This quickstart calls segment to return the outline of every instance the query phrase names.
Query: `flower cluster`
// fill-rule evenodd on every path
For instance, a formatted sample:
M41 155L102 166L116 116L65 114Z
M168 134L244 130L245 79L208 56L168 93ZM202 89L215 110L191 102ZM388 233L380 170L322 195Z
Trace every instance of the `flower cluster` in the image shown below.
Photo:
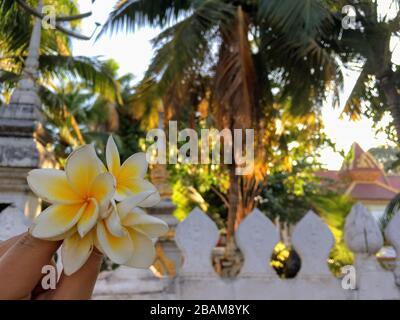
M53 169L35 169L30 172L27 179L30 187L35 194L51 205L36 217L30 230L31 234L35 237L49 240L63 240L61 252L63 265L65 274L70 275L79 269L86 262L94 247L110 258L114 263L135 267L149 267L155 258L153 239L166 233L168 229L167 225L161 220L147 214L141 208L149 207L158 203L160 199L159 193L153 185L144 179L148 165L144 153L138 153L131 156L121 165L117 147L111 135L107 141L106 152L107 168L98 157L93 145L84 145L70 154L65 165L65 171Z

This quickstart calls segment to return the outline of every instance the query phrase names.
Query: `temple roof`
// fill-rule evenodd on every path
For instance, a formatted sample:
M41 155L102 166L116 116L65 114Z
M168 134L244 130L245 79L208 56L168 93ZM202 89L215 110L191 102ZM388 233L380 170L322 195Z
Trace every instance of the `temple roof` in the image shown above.
M383 166L379 164L375 158L368 152L366 152L362 149L358 143L353 143L353 144L342 165L341 171L352 170L357 170L370 172L371 171L379 171L377 172L383 171Z
M340 171L325 171L316 173L318 176L324 178L334 181L337 188L342 189L355 200L376 201L389 201L398 193L400 193L400 176L394 176L386 175L381 164L368 152L364 151L357 143L353 143L351 149L343 163Z
M375 183L370 183L358 182L349 186L347 193L351 195L353 199L364 200L390 200L395 197L399 190L394 190L384 185L379 184Z

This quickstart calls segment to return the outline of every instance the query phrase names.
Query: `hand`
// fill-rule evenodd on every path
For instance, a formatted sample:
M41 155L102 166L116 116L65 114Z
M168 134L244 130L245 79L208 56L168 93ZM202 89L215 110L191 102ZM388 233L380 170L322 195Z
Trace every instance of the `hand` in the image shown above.
M61 244L61 242L53 241L48 241L35 238L27 232L20 235L0 243L0 300L5 299L11 300L20 299L71 299L75 300L80 299L90 299L99 271L102 259L102 255L94 250L86 263L76 272L69 276L62 274L57 284L55 289L44 290L41 284L41 280L47 274L42 274L42 268L46 265L55 265L53 256Z

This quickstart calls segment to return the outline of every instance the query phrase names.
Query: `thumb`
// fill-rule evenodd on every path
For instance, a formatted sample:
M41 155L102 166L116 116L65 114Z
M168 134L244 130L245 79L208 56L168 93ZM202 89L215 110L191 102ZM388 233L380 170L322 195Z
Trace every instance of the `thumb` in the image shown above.
M36 238L26 232L16 241L0 259L0 283L2 284L0 288L0 299L17 299L29 295L36 285L42 276L42 268L50 263L52 256L61 244L59 241L49 241Z

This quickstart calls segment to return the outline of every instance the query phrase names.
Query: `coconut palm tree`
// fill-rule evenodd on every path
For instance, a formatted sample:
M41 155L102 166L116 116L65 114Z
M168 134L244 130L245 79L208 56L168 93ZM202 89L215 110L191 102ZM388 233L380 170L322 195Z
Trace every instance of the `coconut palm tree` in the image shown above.
M394 61L394 50L398 44L392 47L391 43L398 43L400 35L400 1L396 0L385 1L373 0L357 1L353 0L339 1L333 9L338 11L345 5L351 5L354 11L356 23L352 26L344 29L338 42L338 52L349 68L355 69L361 73L346 103L344 112L356 119L363 113L370 117L377 123L388 110L393 119L392 124L385 130L394 141L400 142L400 68ZM400 202L400 195L397 195L387 207L381 222L383 227L388 223L393 215L399 210Z
M104 64L105 71L112 76L120 92L120 100L114 95L109 96L95 90L84 81L72 81L66 78L61 81L50 83L46 86L39 86L39 92L43 105L43 112L47 120L47 130L51 133L57 159L62 163L74 147L87 143L95 143L100 155L104 149L110 133L112 133L120 149L120 154L123 159L135 152L139 151L139 121L135 120L130 103L134 93L132 82L133 74L125 74L119 78L118 73L119 65L113 60L107 60Z
M398 141L400 141L400 97L399 90L400 71L393 59L394 48L390 46L392 41L398 42L400 34L400 9L398 0L392 0L385 2L377 0L355 1L340 1L336 5L336 9L340 10L343 5L351 5L354 10L356 23L348 28L343 29L342 35L338 42L339 53L351 69L351 62L353 67L360 71L360 75L346 103L344 111L356 118L362 113L362 105L366 106L365 112L377 121L381 118L385 111L389 111L392 117ZM383 5L388 5L389 11L383 12Z
M163 100L165 108L173 114L193 114L200 103L206 99L213 110L218 127L233 129L256 128L256 175L239 177L235 174L236 164L229 166L230 178L228 226L228 238L232 236L235 226L254 206L254 197L260 189L259 184L267 172L264 148L275 127L275 106L280 103L289 104L294 115L306 113L324 102L329 85L341 83L334 57L334 37L339 32L338 21L328 8L330 1L306 0L181 0L129 0L118 2L100 34L122 31L131 31L144 26L160 27L164 30L153 40L155 55L140 85L139 97L144 100L158 98ZM198 90L206 77L206 90Z
M82 79L92 88L109 96L116 95L119 99L119 90L111 74L107 73L104 63L98 59L94 58L72 56L70 48L71 41L69 33L65 33L50 29L42 29L39 68L39 83L45 85L55 78L61 80L65 77ZM26 1L3 0L0 4L0 91L8 91L13 88L18 81L23 68L33 25L32 15L28 14L20 4ZM57 12L63 16L76 17L80 17L77 5L74 1L65 0L59 1L48 0L43 4L50 4L55 6ZM64 21L70 26L72 30L79 26L79 22L72 20ZM37 1L29 1L27 5L36 15L35 10L28 6L30 3L34 9ZM78 34L71 31L72 35Z

